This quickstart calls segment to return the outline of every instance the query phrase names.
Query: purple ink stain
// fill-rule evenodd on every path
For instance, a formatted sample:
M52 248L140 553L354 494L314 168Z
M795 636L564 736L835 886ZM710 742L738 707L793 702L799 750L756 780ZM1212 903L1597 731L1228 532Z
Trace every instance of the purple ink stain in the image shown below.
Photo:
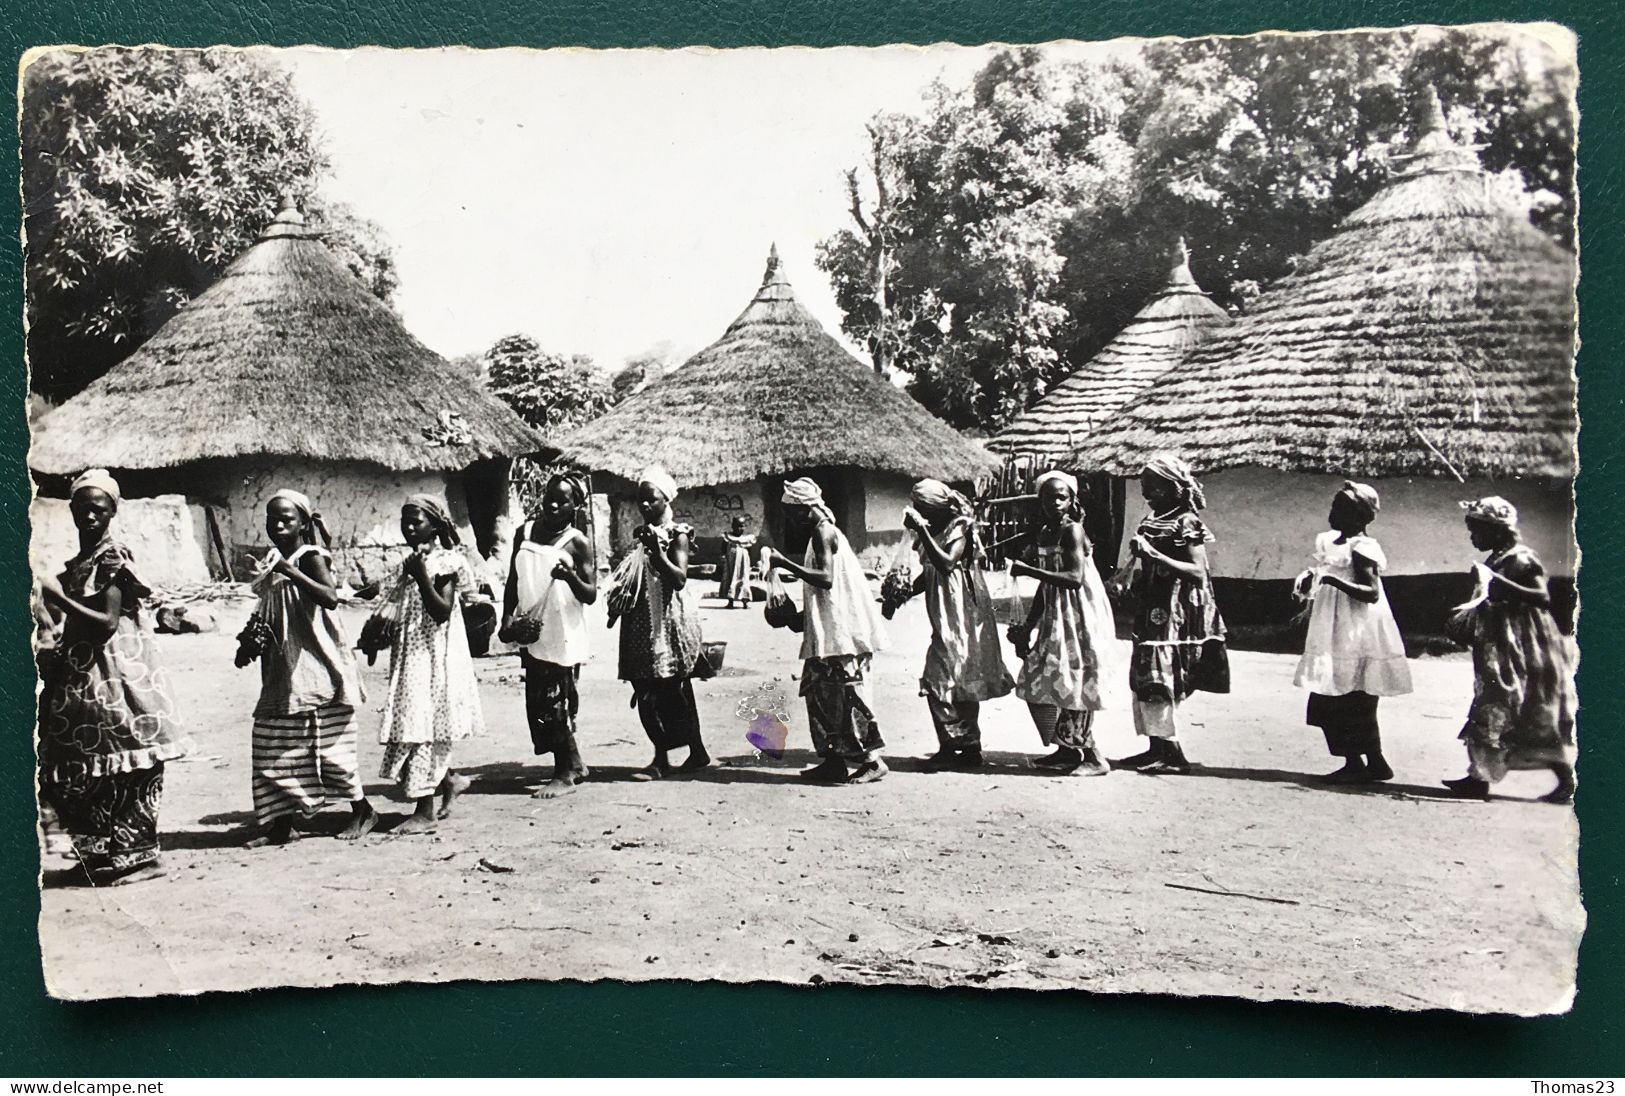
M747 741L755 748L775 760L782 759L788 735L788 726L774 714L763 712L755 716L746 735Z

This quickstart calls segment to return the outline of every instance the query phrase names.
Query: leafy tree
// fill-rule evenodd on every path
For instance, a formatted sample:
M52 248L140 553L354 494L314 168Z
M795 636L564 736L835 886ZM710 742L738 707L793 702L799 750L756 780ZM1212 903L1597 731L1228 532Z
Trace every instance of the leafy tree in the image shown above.
M592 359L584 355L567 356L545 352L534 338L522 333L501 338L484 354L488 383L493 393L515 410L528 424L542 432L579 425L605 412L614 402L610 383L594 370Z
M133 351L253 241L287 195L306 200L326 167L309 106L300 99L287 75L261 59L235 50L100 49L51 51L29 64L23 75L21 127L30 357L33 389L58 400L73 394ZM336 249L379 297L387 298L395 283L392 259L376 228L346 209L314 205L312 221L332 233Z

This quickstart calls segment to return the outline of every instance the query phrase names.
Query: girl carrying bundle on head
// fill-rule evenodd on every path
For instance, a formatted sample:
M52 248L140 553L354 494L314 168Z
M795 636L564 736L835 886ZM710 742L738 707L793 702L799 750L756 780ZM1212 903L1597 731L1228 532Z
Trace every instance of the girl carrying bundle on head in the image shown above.
M751 570L750 550L757 542L757 537L746 532L746 523L743 515L732 518L730 533L724 535L724 551L723 568L717 596L727 601L729 608L733 608L736 601L744 608L749 609L751 602L750 574Z
M787 523L809 535L804 560L798 564L772 548L767 550L770 565L793 574L806 585L802 615L802 695L806 698L811 734L822 763L800 774L803 781L842 784L863 784L881 780L889 771L878 753L885 746L868 699L871 655L885 646L885 631L860 563L813 480L804 478L785 483L782 499Z
M972 505L964 495L938 480L926 479L915 483L902 524L914 533L923 571L914 582L914 591L925 595L932 635L920 684L937 734L939 749L926 763L934 769L972 770L983 764L979 704L1009 694L1015 685L1004 663L993 606L980 565L982 551L980 534Z
M236 664L241 669L257 658L261 665L261 692L253 714L252 750L253 768L252 788L256 819L266 831L249 845L281 845L290 841L296 816L312 814L330 803L349 803L353 816L337 837L354 841L374 829L378 815L365 798L359 774L356 708L366 697L353 652L337 614L338 593L330 571L331 554L324 544L327 532L307 495L281 489L266 504L266 532L273 545L263 571L251 586L260 599L239 639Z
M702 650L702 632L694 596L687 584L688 560L693 541L692 527L676 522L670 507L677 494L676 482L661 466L651 466L639 476L637 504L645 523L634 532L635 547L617 569L615 583L609 596L609 626L620 621L618 674L633 687L632 703L655 750L651 764L633 774L635 780L649 781L704 769L712 762L704 744L691 678ZM669 764L670 750L686 748L689 754L678 769Z
M1330 530L1317 536L1314 556L1317 566L1299 579L1299 596L1312 601L1305 645L1294 679L1296 684L1311 690L1305 721L1322 729L1330 754L1344 759L1343 767L1323 778L1330 784L1349 784L1386 781L1394 775L1382 751L1377 715L1379 697L1410 694L1413 684L1401 637L1380 579L1387 562L1379 544L1365 533L1381 507L1377 492L1368 485L1347 481L1334 496L1328 518Z
M1011 565L1011 575L1036 579L1040 586L1024 622L1010 626L1009 635L1023 664L1016 685L1016 695L1026 701L1044 744L1055 748L1051 754L1032 762L1039 769L1090 776L1109 774L1110 769L1098 751L1092 728L1094 713L1101 708L1102 669L1109 645L1115 640L1115 626L1105 588L1090 559L1092 548L1084 531L1076 478L1059 471L1047 472L1036 481L1040 522L1032 534L1031 563L1018 560Z
M589 773L575 742L579 673L588 651L584 609L597 599L596 580L590 544L585 534L575 525L575 516L587 498L579 480L559 473L549 479L543 494L540 518L521 526L515 534L513 554L504 593L504 618L499 637L506 642L521 644L520 658L524 673L527 721L536 755L553 754L554 766L551 780L533 794L537 798L553 798L570 793Z
M1111 764L1144 772L1183 773L1190 766L1177 736L1177 707L1195 691L1229 692L1229 675L1224 626L1213 594L1208 567L1207 546L1215 541L1197 512L1205 506L1205 496L1187 463L1167 453L1148 461L1140 477L1142 493L1149 507L1130 542L1131 565L1124 582L1136 605L1129 679L1136 731L1149 739L1149 750Z
M161 876L157 822L166 762L185 755L192 744L183 736L165 675L157 661L154 637L139 623L138 610L151 591L136 575L132 554L113 536L112 525L121 496L117 482L103 469L93 469L79 476L71 486L70 509L81 547L58 578L43 578L39 588L46 611L62 623L56 646L43 662L38 731L39 793L71 840L81 867L93 885L121 885Z
M1460 738L1467 744L1468 775L1443 782L1458 797L1489 799L1490 786L1511 770L1548 769L1556 776L1557 786L1541 800L1559 804L1571 803L1575 790L1573 759L1576 704L1572 642L1561 632L1552 614L1547 572L1537 554L1520 540L1516 507L1501 497L1489 497L1462 505L1472 546L1489 554L1476 568L1480 594L1452 620L1452 632L1473 650L1474 694Z
M445 502L432 494L414 494L402 506L400 528L409 549L398 586L390 598L395 618L388 630L390 651L388 688L379 740L385 746L379 776L398 782L405 797L416 802L416 812L393 831L397 833L431 832L437 819L449 817L455 800L471 782L450 768L455 743L483 733L483 718L473 663L458 602L478 590L476 578L466 556L457 547L459 539Z

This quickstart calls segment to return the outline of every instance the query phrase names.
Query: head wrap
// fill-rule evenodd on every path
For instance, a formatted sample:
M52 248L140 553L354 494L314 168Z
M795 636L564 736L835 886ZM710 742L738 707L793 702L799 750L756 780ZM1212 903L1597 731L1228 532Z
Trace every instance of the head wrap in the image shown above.
M668 503L674 502L677 495L677 485L675 480L659 463L648 467L639 475L638 482L639 486L648 485L653 487L662 493Z
M565 484L571 491L575 506L579 508L585 505L587 493L586 489L580 477L576 475L564 472L556 472L548 480L545 489L550 491L555 484Z
M85 471L73 481L70 490L70 497L85 489L93 489L100 490L111 498L116 506L121 500L121 491L117 482L106 469L94 468Z
M1034 486L1034 492L1041 490L1044 484L1049 481L1056 481L1069 489L1075 498L1079 492L1079 483L1075 476L1059 470L1050 470L1037 477Z
M458 543L459 539L446 502L438 496L428 493L419 493L408 496L405 505L415 507L427 515L436 525L442 544L448 548Z
M1516 508L1507 500L1498 496L1490 496L1474 501L1464 501L1459 504L1463 508L1467 520L1481 522L1511 530L1518 529L1518 514Z
M809 478L804 477L785 483L781 503L809 507L817 517L823 520L834 522L833 513L824 501L822 490L816 482Z
M283 500L294 506L306 518L306 527L304 531L304 538L307 543L315 544L318 531L325 542L331 544L331 538L319 513L315 511L312 503L308 496L298 491L290 489L280 489L271 495L267 502L267 507L272 501Z
M1346 479L1339 493L1349 498L1361 512L1366 523L1373 521L1380 510L1380 499L1376 490L1369 485Z
M1145 464L1143 471L1174 484L1179 490L1184 508L1199 510L1205 507L1205 495L1187 462L1175 455L1166 453L1155 456Z
M916 482L911 489L910 502L916 510L945 511L957 516L971 517L975 512L968 498L939 480L927 478Z

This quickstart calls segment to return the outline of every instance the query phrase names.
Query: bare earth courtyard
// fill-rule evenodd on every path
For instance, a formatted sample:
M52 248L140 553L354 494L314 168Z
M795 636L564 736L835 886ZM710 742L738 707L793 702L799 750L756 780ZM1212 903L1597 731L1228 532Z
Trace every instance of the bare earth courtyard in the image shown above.
M1572 810L1529 801L1550 788L1548 774L1513 774L1489 804L1443 799L1437 781L1464 769L1457 733L1472 684L1465 656L1415 660L1416 694L1384 703L1383 729L1396 780L1371 790L1324 789L1309 777L1335 767L1317 730L1305 726L1291 656L1233 652L1235 693L1192 701L1186 743L1198 771L1188 776L1045 777L1023 765L1040 747L1024 708L1011 697L983 709L989 767L981 773L930 775L914 762L936 746L916 682L928 632L918 602L898 613L890 650L875 659L875 704L894 774L876 786L808 788L793 779L811 755L796 684L796 636L768 629L758 611L727 611L705 601L706 638L729 641L725 675L696 686L710 748L724 763L697 777L643 785L625 779L650 756L623 684L614 680L614 635L595 617L595 658L583 669L580 739L594 778L569 799L544 803L528 796L548 770L531 757L516 657L479 660L487 735L460 748L453 762L476 783L434 835L390 837L406 808L387 802L381 830L354 847L330 839L348 812L325 811L293 845L250 851L249 732L258 671L232 669L233 637L248 606L225 611L219 634L159 638L197 753L169 767L161 822L168 878L122 889L45 889L40 924L45 978L56 996L86 998L347 983L521 978L833 981L1203 994L1530 1013L1565 1009L1584 919L1576 883L1577 828ZM792 751L780 762L755 756L735 706L776 678L789 697ZM362 768L372 796L382 796L375 739L384 665L366 671L372 702L362 714ZM1126 710L1096 722L1108 757L1137 751ZM46 871L70 864L48 853Z

